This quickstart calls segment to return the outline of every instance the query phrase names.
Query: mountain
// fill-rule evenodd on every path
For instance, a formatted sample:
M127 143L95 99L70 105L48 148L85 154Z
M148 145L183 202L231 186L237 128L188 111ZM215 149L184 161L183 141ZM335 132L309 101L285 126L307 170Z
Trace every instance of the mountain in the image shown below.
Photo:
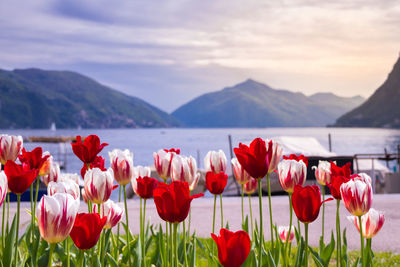
M383 84L361 105L340 117L334 126L347 127L377 127L396 128L400 128L400 105L399 107L400 99L400 56L392 70Z
M78 127L89 128L145 127L162 127L179 126L178 121L166 113L138 98L126 95L103 85L90 78L74 72L64 71L48 71L37 69L23 69L11 71L0 70L0 128L48 128L55 121L57 128L74 128Z
M341 97L328 93L319 93L308 97L301 93L297 93L284 90L277 90L256 81L249 79L232 87L228 87L216 92L208 93L198 97L174 111L172 115L178 119L185 125L191 127L290 127L313 126L323 126L334 123L337 118L344 113L361 104L364 99L358 96L349 98Z

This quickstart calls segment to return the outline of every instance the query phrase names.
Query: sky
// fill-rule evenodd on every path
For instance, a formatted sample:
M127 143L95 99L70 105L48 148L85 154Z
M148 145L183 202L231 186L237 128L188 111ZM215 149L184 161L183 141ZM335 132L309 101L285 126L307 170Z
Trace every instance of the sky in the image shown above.
M319 92L331 92L343 96L361 95L367 97L373 93L385 79L399 56L400 48L400 0L348 0L330 1L308 0L279 1L251 0L242 1L230 0L169 0L133 0L106 0L37 0L33 1L1 0L0 5L0 68L9 70L32 67L53 70L66 70L77 71L119 91L141 98L169 113L199 95L231 86L250 78L276 88L302 92L307 95Z

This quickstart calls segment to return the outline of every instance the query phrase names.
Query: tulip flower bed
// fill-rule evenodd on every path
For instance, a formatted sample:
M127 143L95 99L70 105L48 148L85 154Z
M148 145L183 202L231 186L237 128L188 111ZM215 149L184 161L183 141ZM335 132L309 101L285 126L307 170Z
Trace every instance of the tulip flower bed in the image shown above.
M111 166L105 169L105 159L98 155L108 144L100 142L99 136L93 135L84 138L77 136L77 142L71 144L73 152L82 163L81 175L84 185L81 191L79 187L80 176L73 174L62 174L50 154L39 147L29 152L24 149L21 136L1 135L0 140L0 160L4 170L0 174L0 202L2 206L1 265L6 266L181 266L222 266L226 267L253 266L307 266L311 264L318 266L370 266L374 263L391 264L399 260L397 256L372 252L372 239L382 227L385 219L383 213L371 208L373 197L370 177L365 174L351 174L349 164L339 167L333 162L322 161L314 167L317 180L323 190L318 185L305 186L308 159L302 155L282 156L282 150L277 142L257 138L248 146L240 143L234 150L236 157L232 161L234 175L242 190L241 201L242 229L229 229L229 222L224 220L223 199L222 195L227 184L227 158L221 150L208 152L204 160L206 169L205 186L213 196L213 217L203 219L210 222L210 239L198 238L191 227L191 203L205 194L192 194L200 178L194 158L181 155L180 149L161 149L153 154L155 168L162 181L152 178L150 167L133 166L133 154L127 150L114 150L109 153ZM282 189L288 193L288 212L289 216L288 226L276 226L272 212L270 177L271 172L277 172ZM339 211L341 204L349 211L349 221L354 223L354 231L359 231L361 252L349 252L346 237L346 230L341 229ZM139 232L137 236L130 233L126 186L130 186L140 199ZM24 233L20 233L20 205L21 195L30 188L31 202L30 211L31 219ZM325 205L331 201L336 204L336 225L335 234L324 227ZM308 229L321 214L323 219L319 247L310 247ZM149 201L154 202L159 216L165 223L153 224L146 217L146 205ZM11 219L8 210L10 192L17 195L17 214ZM259 222L253 218L251 195L258 191ZM263 203L261 182L264 178L267 182L268 194L268 204ZM39 180L47 185L47 194L38 200ZM119 203L109 200L113 190L119 190ZM244 216L244 204L247 197L250 213ZM217 228L215 223L217 212L220 216L220 222L224 227ZM332 197L325 198L325 186L329 187ZM269 220L270 228L264 229L263 219ZM77 213L81 205L88 207L84 213ZM266 207L268 211L267 215L263 214ZM81 195L85 204L80 201Z

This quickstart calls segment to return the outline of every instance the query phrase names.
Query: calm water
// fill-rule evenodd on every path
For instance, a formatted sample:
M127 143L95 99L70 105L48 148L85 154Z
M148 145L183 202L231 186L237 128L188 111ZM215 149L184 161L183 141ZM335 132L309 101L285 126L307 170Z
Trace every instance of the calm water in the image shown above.
M248 142L256 137L271 138L278 136L297 136L314 137L328 150L328 134L332 134L332 149L339 155L352 155L356 153L383 153L385 147L390 152L395 152L400 141L400 130L384 129L342 128L271 128L249 129L172 129L124 129L58 130L53 132L49 130L0 130L0 133L27 136L68 136L96 134L100 136L101 140L110 144L101 153L107 160L106 165L109 166L108 156L107 152L115 148L127 148L134 152L134 165L153 165L152 153L161 148L179 147L183 154L200 158L200 168L203 164L203 158L209 150L223 149L229 158L229 150L228 135L232 135L233 147L237 146L239 142ZM79 173L82 163L73 154L70 145L66 145L67 157L66 171ZM23 145L29 150L37 146L41 146L59 160L60 144L27 143Z

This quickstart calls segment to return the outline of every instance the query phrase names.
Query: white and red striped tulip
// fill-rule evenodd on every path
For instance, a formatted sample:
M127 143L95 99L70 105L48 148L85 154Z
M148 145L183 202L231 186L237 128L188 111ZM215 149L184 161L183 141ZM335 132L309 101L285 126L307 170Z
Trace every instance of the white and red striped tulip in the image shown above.
M88 202L87 196L86 195L84 187L83 189L82 187L81 192L82 198L85 203L87 204Z
M351 179L355 180L353 181L359 180L365 182L363 183L368 183L372 185L372 180L370 176L368 174L364 173L358 173L360 174L355 174L351 176Z
M315 173L316 181L320 184L325 186L331 182L331 163L328 161L322 161L320 160L318 164L318 166L314 166L312 167L315 171Z
M155 168L158 174L161 178L165 180L169 178L171 175L171 168L172 160L177 154L174 152L168 152L162 149L158 151L153 153L154 162Z
M369 239L373 237L379 232L382 227L384 223L385 219L383 212L378 211L372 208L366 214L361 217L361 221L363 234L363 237ZM348 216L347 218L352 222L353 222L356 227L358 231L360 231L359 222L359 221L358 217L354 216Z
M221 150L217 150L219 151L209 151L206 155L204 159L204 165L207 172L211 172L216 173L225 172L227 167L227 159L225 153Z
M36 210L36 216L38 219L38 223L41 237L49 243L51 244L61 242L67 238L73 226L80 204L79 200L75 200L71 195L63 193L56 193L55 195L51 196L44 195L41 199L38 206Z
M48 185L47 189L48 195L52 196L53 195L57 193L66 193L71 195L76 199L80 199L80 189L78 184L77 184L72 180L64 180L66 181L58 182L50 182Z
M192 156L188 157L187 157L180 155L175 155L172 161L171 175L171 179L174 181L183 181L187 182L189 186L189 190L192 191L197 185L200 177L200 173L197 172L197 166L196 161Z
M307 169L306 165L302 160L298 161L294 160L282 160L278 165L278 175L280 184L283 190L289 193L293 193L294 187L297 185L304 185L306 179L307 173Z
M20 153L23 147L23 138L20 136L11 136L6 134L2 134L1 136L0 134L0 162L4 165L8 160L15 161Z
M92 201L93 203L100 204L106 202L110 198L113 188L113 172L111 168L107 170L103 171L98 168L94 168L87 171L85 175L84 182L85 194L88 200Z
M41 179L44 184L45 182L46 187L51 181L55 182L58 182L60 175L60 167L58 163L54 161L52 161L50 165L49 175L41 176Z
M281 241L285 243L289 235L289 239L288 242L292 242L292 239L293 241L295 235L295 231L293 225L291 228L290 235L289 232L289 226L279 226L278 229L278 233L281 240Z
M8 182L7 177L4 171L1 171L0 174L0 206L2 205L6 196L8 188Z
M265 142L266 142L267 150L267 159L266 159L268 163L268 174L272 173L277 167L280 161L283 151L282 147L274 140L270 140L266 139Z
M242 185L246 184L252 177L246 172L237 159L238 158L233 158L231 161L233 168L233 172L237 182Z
M258 183L257 179L256 179L252 177L251 178L246 184L245 183L243 189L245 193L249 194L250 195L254 193L257 189L258 187Z
M123 209L116 203L112 200L108 200L100 205L100 216L102 217L107 216L107 221L104 227L105 229L109 229L113 227L118 224L121 220L124 213ZM98 208L96 204L94 207L94 213L98 213Z
M111 164L111 168L113 169L114 173L114 177L118 184L122 185L126 185L129 184L133 176L133 153L128 150L128 149L123 150L117 149L112 150L114 151L109 152L109 156Z
M350 180L350 181L341 185L340 190L343 202L345 206L350 213L355 216L361 216L367 213L371 207L373 198L372 188L370 183L359 180Z
M81 176L76 173L61 173L60 178L59 176L59 181L62 182L67 181L71 181L75 182L78 186L83 185L83 182L80 177Z
M137 194L137 181L136 179L140 177L150 177L151 175L151 171L150 167L138 165L139 166L134 167L133 170L133 176L131 182L134 193Z

